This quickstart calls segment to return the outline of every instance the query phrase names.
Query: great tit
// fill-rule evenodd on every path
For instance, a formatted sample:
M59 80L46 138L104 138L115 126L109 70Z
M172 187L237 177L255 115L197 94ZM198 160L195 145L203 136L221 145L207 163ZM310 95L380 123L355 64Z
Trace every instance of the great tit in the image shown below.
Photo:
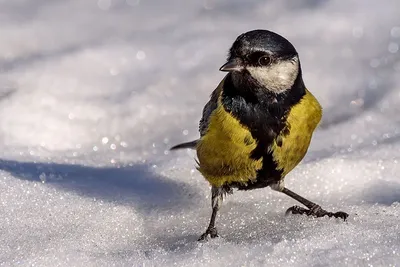
M238 36L230 49L227 62L219 70L228 73L212 93L209 101L204 107L199 126L200 139L174 146L171 150L186 148L197 149L198 169L211 186L212 203L212 213L208 228L198 240L204 240L210 235L211 239L218 236L214 220L226 194L231 193L233 188L240 190L250 190L259 188L270 187L291 197L303 204L306 208L295 206L288 209L287 213L312 215L318 217L326 216L346 219L349 215L344 212L329 212L312 202L287 189L284 185L285 176L302 160L308 149L314 131L322 118L322 109L318 101L306 88L302 78L302 72L298 53L292 44L282 36L267 30L253 30Z

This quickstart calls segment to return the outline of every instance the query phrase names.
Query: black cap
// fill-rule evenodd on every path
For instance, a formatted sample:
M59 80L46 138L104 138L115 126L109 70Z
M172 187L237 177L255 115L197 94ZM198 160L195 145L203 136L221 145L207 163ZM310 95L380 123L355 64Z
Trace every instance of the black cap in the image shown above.
M242 34L238 36L236 40L233 44L230 50L228 59L236 58L242 58L252 53L257 51L270 52L273 56L278 57L288 57L292 56L297 55L297 52L293 45L286 39L280 35L270 31L266 30L254 30Z

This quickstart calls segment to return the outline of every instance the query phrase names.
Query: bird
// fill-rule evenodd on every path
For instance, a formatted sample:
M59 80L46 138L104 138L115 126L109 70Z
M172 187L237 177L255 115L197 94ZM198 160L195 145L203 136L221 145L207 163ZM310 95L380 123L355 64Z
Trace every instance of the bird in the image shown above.
M313 134L322 117L322 108L319 102L306 87L303 79L299 56L295 48L286 38L272 31L259 29L246 32L238 36L229 50L227 61L219 70L227 73L211 95L209 101L205 104L199 124L200 139L172 146L171 150L184 149L195 149L197 154L197 169L211 186L211 218L205 232L200 236L199 241L220 236L215 225L217 214L227 194L232 194L233 189L248 191L267 187L285 194L301 203L306 207L296 205L287 209L286 214L303 214L316 217L330 216L346 220L349 215L344 211L328 212L315 203L301 196L285 187L285 176L297 166L306 154Z

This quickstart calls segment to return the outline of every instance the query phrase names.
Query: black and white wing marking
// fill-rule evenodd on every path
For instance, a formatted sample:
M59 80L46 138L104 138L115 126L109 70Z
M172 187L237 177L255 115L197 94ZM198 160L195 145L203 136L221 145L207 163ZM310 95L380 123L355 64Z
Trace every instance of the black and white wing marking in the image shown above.
M207 130L211 114L217 108L218 104L218 99L221 93L223 86L224 80L226 79L223 79L216 89L211 93L210 99L204 107L202 113L202 117L199 124L199 128L200 136L201 136L205 135Z

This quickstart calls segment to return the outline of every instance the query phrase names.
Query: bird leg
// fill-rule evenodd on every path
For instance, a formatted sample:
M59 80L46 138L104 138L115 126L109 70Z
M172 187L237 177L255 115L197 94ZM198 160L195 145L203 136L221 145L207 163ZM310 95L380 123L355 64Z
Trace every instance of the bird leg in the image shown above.
M211 190L212 198L211 203L212 209L212 213L208 228L207 229L204 234L202 234L198 240L198 241L202 241L207 239L208 235L212 238L218 237L218 233L216 228L215 226L215 222L218 210L222 204L224 193L227 193L226 189L222 187L215 187L213 186Z
M298 201L307 207L308 209L303 208L298 206L294 206L290 208L286 211L286 214L290 213L295 214L305 214L309 216L311 215L317 217L329 216L330 217L341 218L345 221L349 215L346 213L341 211L333 213L327 211L323 209L318 205L306 199L299 195L284 187L281 192L282 192L287 195Z

